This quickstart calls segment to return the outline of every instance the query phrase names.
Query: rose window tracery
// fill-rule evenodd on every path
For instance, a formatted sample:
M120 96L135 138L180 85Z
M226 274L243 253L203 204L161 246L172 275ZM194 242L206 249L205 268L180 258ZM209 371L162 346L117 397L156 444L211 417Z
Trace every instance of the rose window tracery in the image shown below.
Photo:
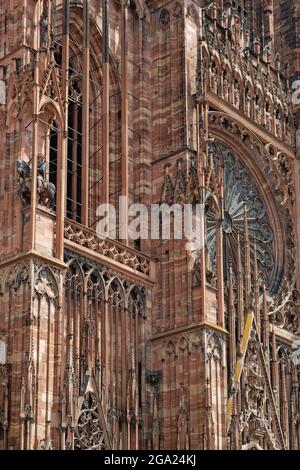
M274 236L267 209L262 196L249 171L230 149L221 144L216 145L213 143L210 150L214 154L216 169L220 162L220 151L222 154L224 169L224 214L222 223L224 247L224 258L225 266L231 261L235 270L237 265L237 255L238 237L240 238L241 254L243 259L244 243L245 213L247 217L249 229L250 245L253 256L254 243L255 241L259 268L268 284L272 283L271 282L274 265ZM215 266L216 252L216 219L212 209L208 206L206 210L206 240L211 266Z

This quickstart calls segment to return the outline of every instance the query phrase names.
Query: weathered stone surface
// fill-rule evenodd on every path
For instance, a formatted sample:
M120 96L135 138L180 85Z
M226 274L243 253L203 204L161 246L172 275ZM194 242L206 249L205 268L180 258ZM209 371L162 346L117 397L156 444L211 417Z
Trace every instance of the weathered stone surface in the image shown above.
M293 103L291 85L299 76L299 50L300 6L294 1L226 1L157 0L124 2L127 8L109 1L109 51L103 57L103 1L71 2L69 26L65 22L61 1L29 0L0 1L0 345L0 449L300 449L298 344L300 331L299 266L300 201L299 104ZM201 229L196 238L206 242L196 248L188 239L175 239L171 215L171 239L130 240L126 247L111 231L109 240L97 235L98 205L105 200L106 182L109 202L116 206L118 225L121 219L118 210L118 197L127 192L130 203L204 206ZM85 8L88 2L90 11L90 54L86 56ZM109 123L103 114L107 79L109 83ZM69 38L69 65L64 61Z

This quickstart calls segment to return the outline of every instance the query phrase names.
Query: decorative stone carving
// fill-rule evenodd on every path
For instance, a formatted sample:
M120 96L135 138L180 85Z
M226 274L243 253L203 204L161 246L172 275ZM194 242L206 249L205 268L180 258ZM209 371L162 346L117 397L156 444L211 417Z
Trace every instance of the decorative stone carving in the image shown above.
M49 39L48 28L48 24L47 11L43 11L41 15L39 25L40 23L40 47L43 48L47 48Z
M153 387L157 392L159 388L159 386L160 382L161 384L162 376L162 372L160 371L156 371L148 369L147 368L145 375L145 377L146 383Z
M87 284L87 295L89 300L96 300L100 302L104 302L108 300L111 304L123 308L127 308L132 313L145 316L145 299L146 293L144 288L136 285L108 270L104 265L96 264L92 261L70 252L66 252L66 261L69 266L65 276L65 283L66 287L78 293L78 295L82 295L83 291L83 283Z
M240 109L241 97L241 92L239 87L239 83L238 80L235 80L234 83L234 105L238 110Z
M37 187L38 203L48 208L53 211L55 207L55 201L56 189L54 184L50 182L46 179L46 164L43 156L39 154L39 160L37 170ZM21 160L17 160L16 164L18 177L19 193L21 199L24 206L28 206L30 204L31 196L31 182L32 176L31 161L27 162Z
M94 251L129 267L148 276L150 275L150 259L142 254L130 249L130 247L125 247L114 240L100 238L97 233L87 228L84 228L69 220L68 220L65 226L64 234L66 239L78 244L79 245L90 249Z
M234 415L231 424L233 433L237 433L238 439L243 450L257 449L264 448L266 444L269 449L280 449L284 448L283 434L277 414L277 406L271 391L270 380L267 374L267 370L264 364L264 358L259 340L255 328L251 332L245 359L241 383L241 413ZM234 425L236 428L234 432Z
M207 347L207 353L209 357L213 357L217 362L222 356L222 350L220 340L217 334L213 334L209 337Z
M277 296L269 299L269 310L271 317L273 321L278 327L287 329L289 331L294 334L300 334L300 302L298 290L295 287L295 281L290 285L289 281L285 278L282 286Z
M56 189L55 185L46 179L46 163L44 159L43 155L40 154L38 158L39 158L37 170L37 191L39 198L39 204L49 208L52 212L55 208L55 203Z
M36 295L41 296L47 296L49 300L53 300L52 301L56 299L58 294L57 285L53 275L48 268L44 269L41 269L37 274L35 280L35 291Z
M10 267L4 270L0 274L0 293L5 293L9 289L13 289L16 291L22 286L30 284L30 262L21 263L13 268Z
M186 176L182 166L183 160L178 158L177 163L177 170L175 182L174 193L174 200L175 200L177 204L179 204L183 205L186 199L186 193L187 185Z
M31 177L32 175L30 162L26 162L22 160L17 160L16 164L18 179L19 186L19 190L18 191L21 199L24 206L28 206L30 204L31 194Z
M224 242L226 246L227 259L231 259L235 263L236 258L235 254L237 249L236 244L238 235L243 239L244 219L244 206L246 203L250 236L256 240L259 261L268 279L274 266L273 249L273 240L274 238L268 214L262 197L248 170L236 157L231 150L223 145L218 145L222 152L224 161L224 218L223 222ZM209 211L207 213L207 237L208 253L213 261L216 256L216 244L215 231L216 223L214 215ZM211 144L214 154L214 144Z
M269 178L270 189L276 191L275 195L277 202L280 195L280 203L277 207L280 217L285 221L289 228L286 232L287 257L286 264L290 280L294 277L295 265L294 261L295 257L294 249L295 245L295 235L292 220L294 209L293 209L295 197L294 188L294 172L292 159L269 144L263 144L259 138L246 129L230 117L218 112L209 112L209 122L212 132L214 128L231 132L231 138L239 145L253 155L253 160ZM278 269L278 274L274 280L274 291L279 289L282 280L282 272L280 277ZM269 250L264 250L269 258ZM267 231L264 236L268 238Z
M200 202L200 187L199 183L197 167L195 158L191 156L190 163L190 167L187 184L187 188L186 193L187 191L186 202L193 204L197 204L195 203Z
M186 393L185 386L181 385L180 393L180 397L179 410L177 421L177 450L189 450L190 447L189 438L188 411L186 405Z
M257 38L251 44L249 40L249 31L247 27L247 19L237 10L229 12L225 10L222 14L221 21L228 26L227 32L212 30L211 19L208 15L204 15L203 38L200 44L202 51L209 52L207 68L210 72L210 90L217 94L221 94L224 100L231 102L230 84L232 77L240 77L240 90L245 90L244 101L244 109L241 109L237 82L234 86L234 105L249 117L254 118L257 124L265 126L270 132L274 126L274 120L271 112L273 103L278 102L282 108L291 106L291 97L284 76L275 69L267 65L265 59L269 62L270 53L266 51L268 58L260 56L260 44ZM252 116L252 103L253 95L250 91L256 88L264 90L264 94L270 98L269 108L265 110L265 100L256 95L254 116ZM288 116L287 121L288 130L282 137L286 143L290 143L292 122ZM217 64L224 64L228 59L228 68L223 76ZM279 139L282 134L278 126L277 135ZM251 49L256 55L250 53Z
M174 194L174 185L171 177L169 173L170 165L170 164L166 165L165 166L165 175L164 182L162 190L161 202L166 204L171 205L173 204Z
M94 393L88 392L84 399L83 405L78 417L77 425L75 429L75 448L79 450L101 450L105 449L104 432L98 410L98 401Z

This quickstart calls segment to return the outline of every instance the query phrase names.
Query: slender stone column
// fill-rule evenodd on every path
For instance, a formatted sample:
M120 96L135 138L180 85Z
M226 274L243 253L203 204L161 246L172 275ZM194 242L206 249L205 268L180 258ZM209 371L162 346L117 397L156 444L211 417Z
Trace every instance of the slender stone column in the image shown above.
M109 75L110 71L109 60L109 5L108 0L103 0L102 4L103 12L102 19L103 41L103 105L102 109L103 113L103 146L102 187L102 200L103 204L109 204L109 147L110 143L109 134L109 129L110 115L109 110L110 88L110 79Z
M83 53L83 88L82 93L83 97L82 116L83 127L82 138L82 212L82 222L85 226L89 224L89 143L90 131L89 118L90 114L89 110L90 90L90 82L89 78L90 68L90 38L89 15L89 5L88 0L84 0L83 5L84 23L83 42L84 40Z
M35 44L34 78L33 93L33 114L32 137L32 163L31 197L30 218L30 236L32 249L35 249L36 231L36 219L37 197L37 171L39 147L39 124L38 120L40 100L40 55L39 51L40 45L40 28L36 27ZM40 0L38 0L36 7L36 16L35 21L37 25L41 14L41 5Z
M66 170L67 166L68 136L68 105L69 83L69 13L69 0L64 0L63 9L63 38L62 61L62 88L64 112L62 128L62 133L60 137L58 159L58 173L59 177L57 183L57 198L56 221L56 257L63 260L64 252L64 229L65 207L67 180L67 175Z
M128 1L124 0L122 3L121 12L121 68L122 72L121 83L122 108L121 115L122 123L121 121L122 133L122 163L121 167L122 177L122 196L126 198L122 208L122 214L120 214L121 226L120 228L121 232L121 237L124 243L128 244L128 199L129 191L128 168L129 161L128 148L128 34L127 30L128 16Z

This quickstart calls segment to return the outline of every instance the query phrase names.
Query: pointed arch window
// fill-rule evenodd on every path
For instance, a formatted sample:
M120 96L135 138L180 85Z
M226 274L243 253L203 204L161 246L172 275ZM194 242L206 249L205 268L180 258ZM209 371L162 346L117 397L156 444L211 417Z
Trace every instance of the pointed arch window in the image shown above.
M67 217L80 223L81 221L82 204L81 197L81 186L82 164L82 96L79 78L75 76L71 80L69 91L68 133L67 174Z
M50 126L49 145L49 181L55 185L56 187L57 177L57 168L58 146L58 129L57 125L55 121L53 121Z

